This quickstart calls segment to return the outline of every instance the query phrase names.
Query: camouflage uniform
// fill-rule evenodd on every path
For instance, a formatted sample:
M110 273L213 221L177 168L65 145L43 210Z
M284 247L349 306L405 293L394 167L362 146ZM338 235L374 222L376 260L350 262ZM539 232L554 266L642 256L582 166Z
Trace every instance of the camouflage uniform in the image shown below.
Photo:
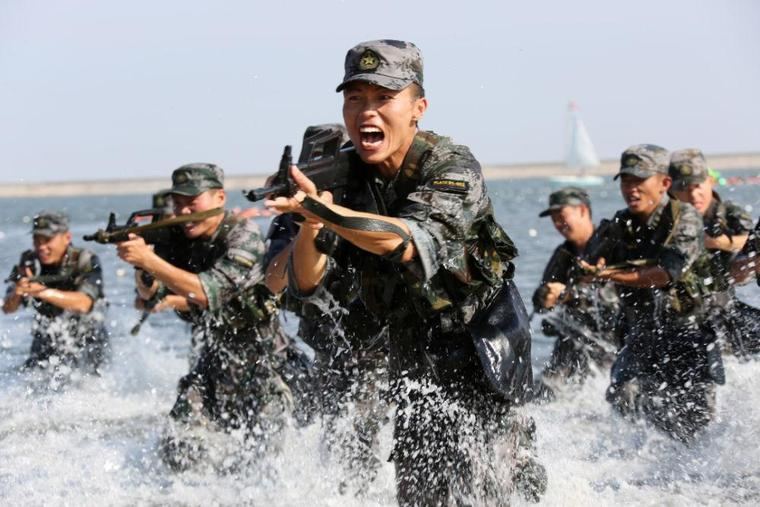
M581 252L571 241L565 241L555 249L543 273L541 284L533 294L533 309L539 313L547 312L544 301L548 292L548 282L559 282L567 287L564 301L556 305L549 316L541 322L544 335L557 337L551 357L537 385L537 396L550 399L557 384L570 381L582 382L588 374L592 363L600 367L609 367L613 362L621 340L615 332L619 308L618 299L612 283L579 283L579 279L583 274L578 265L578 260L593 254L595 245L590 241ZM590 201L584 190L570 187L550 194L550 207L538 216L547 216L565 206L586 205L590 211Z
M359 496L364 495L377 475L380 465L378 434L389 409L387 390L387 339L385 331L366 309L357 294L354 281L346 276L332 276L326 284L325 298L304 303L286 295L285 306L299 316L299 335L315 352L314 364L308 375L312 385L302 385L294 394L297 400L296 410L302 422L310 422L317 414L323 417L325 445L343 466L342 491L351 490ZM267 235L268 245L265 266L292 241L298 230L293 214L285 214L274 218ZM307 128L304 137L304 146L298 163L308 162L312 151L306 150L311 138L320 136L327 129L341 129L347 141L343 125L320 125ZM319 248L326 253L334 251L338 236L323 228L316 240ZM342 191L334 191L333 202L343 203Z
M712 416L714 401L714 383L721 367L720 359L713 335L705 324L703 299L708 292L701 282L709 276L704 253L701 216L691 205L682 203L664 194L654 213L643 223L626 209L617 212L605 232L604 245L598 254L610 264L649 259L669 274L672 283L664 288L636 288L618 285L626 343L612 368L612 383L607 394L607 400L624 413L640 409L653 424L679 440L690 441L696 432L708 424ZM621 174L632 174L638 177L646 177L667 171L668 153L662 148L651 145L637 145L625 151L621 159Z
M108 348L108 335L105 325L105 314L107 307L103 287L102 269L99 259L93 252L69 245L59 266L42 265L33 250L23 252L17 265L13 267L8 279L16 280L25 273L25 268L30 268L33 276L62 276L62 278L45 284L49 288L65 291L78 291L88 296L93 302L93 307L86 315L66 311L52 304L33 298L24 298L23 305L30 304L36 311L32 329L33 339L29 358L25 361L25 367L45 366L50 364L53 357L58 360L54 363L81 367L95 372L102 364ZM49 235L68 231L68 219L60 213L43 212L35 217L33 233ZM11 284L8 288L8 295L15 289Z
M710 320L715 331L724 343L725 347L738 355L746 355L760 352L760 310L737 299L731 276L731 264L735 256L734 253L716 249L708 249L712 279L709 302ZM724 235L732 236L749 234L753 228L752 218L743 208L729 201L723 201L717 193L713 192L712 202L703 216L704 226L704 233L712 237ZM669 170L675 190L686 188L691 184L699 184L709 177L707 165L701 152L695 149L687 149L673 153Z
M751 232L747 241L739 256L742 259L755 259L754 264L750 264L753 268L757 262L757 258L760 253L760 218ZM756 282L759 287L760 285L760 274L756 274Z
M282 376L287 340L276 317L276 301L263 283L262 259L264 255L264 247L259 230L254 222L227 212L221 224L210 239L187 239L179 226L171 230L170 247L155 253L176 267L198 275L208 302L206 310L193 305L181 316L192 323L194 336L202 336L198 357L189 374L180 380L178 398L170 414L178 422L191 426L201 423L230 428L245 428L256 437L261 450L268 449L270 437L280 430L292 408L292 395ZM221 175L209 176L209 171L216 173L221 170L209 164L190 164L175 171L173 175L173 193L181 193L183 181L198 188L188 190L196 194L213 187L207 186L209 180L221 179ZM186 451L182 443L170 438L164 443L166 455L173 466L183 467L187 464L176 448Z
M307 301L328 297L325 282L339 275L353 278L362 303L388 331L391 390L397 405L392 458L396 466L397 496L400 505L434 505L469 502L507 502L509 484L516 481L526 495L537 498L546 486L542 468L529 457L533 435L530 423L517 431L516 419L508 415L510 403L493 392L479 360L468 324L505 285L512 272L511 258L517 253L505 232L496 224L479 165L467 148L432 133L419 131L397 176L387 182L355 155L351 155L351 180L343 205L351 209L400 218L408 225L418 254L414 262L403 264L393 255L382 257L370 254L341 239L330 259L323 282L310 296L298 295ZM379 60L408 59L408 43L383 41L360 45L348 52L346 84L359 74L359 79L389 86L387 77L353 72L369 66L357 63L363 57L371 68ZM495 460L495 446L511 438L521 441L506 460ZM496 469L501 465L514 467L503 474ZM295 283L291 274L290 290L294 291Z

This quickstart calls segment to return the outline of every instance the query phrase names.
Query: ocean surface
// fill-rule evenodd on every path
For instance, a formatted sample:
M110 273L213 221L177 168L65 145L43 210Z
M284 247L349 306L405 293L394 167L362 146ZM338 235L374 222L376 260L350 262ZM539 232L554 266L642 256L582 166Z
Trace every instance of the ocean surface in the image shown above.
M76 378L60 390L16 371L29 352L31 313L23 310L13 315L0 315L0 505L290 505L329 506L357 505L361 502L337 492L342 470L323 456L319 424L288 431L284 452L271 460L230 474L201 469L176 474L163 465L157 453L157 442L166 417L175 399L177 380L188 371L189 329L171 314L153 315L136 338L128 333L140 315L132 306L134 294L132 269L116 257L113 246L88 244L101 257L110 307L107 322L112 335L113 357L101 376ZM600 372L579 389L562 394L556 403L520 409L537 420L538 456L548 470L549 488L541 503L548 505L760 505L760 363L726 358L727 384L718 389L716 418L697 445L686 448L642 424L632 424L614 416L604 399L608 372ZM519 247L516 280L524 299L528 302L552 250L561 240L548 219L537 218L555 184L537 180L488 182L498 218ZM75 244L82 245L81 236L105 225L109 211L116 211L122 222L130 211L148 207L150 196L93 196L76 198L0 199L0 271L9 271L23 249L31 247L30 219L40 209L64 209L71 215ZM616 185L611 181L590 189L595 220L610 216L623 205ZM362 505L395 505L393 467L386 462ZM746 205L756 219L760 210L759 186L720 187L722 197ZM552 341L541 335L534 321L533 363L537 374L551 351ZM754 284L738 289L741 299L760 306L760 289ZM389 426L381 432L381 451L387 456L392 438ZM248 206L236 191L229 196L233 206ZM269 219L257 219L264 232ZM514 505L524 505L524 500L513 498ZM290 318L287 329L296 327Z

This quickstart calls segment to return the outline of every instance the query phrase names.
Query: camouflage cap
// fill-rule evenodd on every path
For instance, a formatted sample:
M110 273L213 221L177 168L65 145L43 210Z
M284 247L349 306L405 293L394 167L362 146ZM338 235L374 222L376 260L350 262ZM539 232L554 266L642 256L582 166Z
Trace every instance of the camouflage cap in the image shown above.
M348 51L345 61L345 73L343 81L335 90L341 92L348 83L356 81L363 81L393 90L402 90L414 82L423 87L423 60L420 50L413 44L409 42L393 40L378 40L360 43Z
M670 159L669 174L673 181L673 186L674 190L681 190L686 188L692 184L698 184L703 182L709 177L709 171L704 157L701 151L697 149L686 149L673 152Z
M171 189L162 189L152 195L152 208L163 208L171 205Z
M47 237L51 237L69 230L69 220L67 215L61 212L45 210L47 211L42 211L33 217L32 226L32 235L39 235Z
M618 179L622 174L629 174L637 177L646 179L658 173L667 175L670 161L670 157L669 153L666 149L656 145L648 144L632 145L621 154L620 168L619 172L615 175L614 180Z
M207 190L223 188L224 177L224 173L222 169L214 164L204 163L194 163L181 166L172 173L172 181L171 194L175 194L187 196L195 196Z
M591 206L590 198L585 190L577 187L565 187L550 194L549 199L549 207L540 213L538 217L544 217L549 215L554 211L559 210L566 206L575 206L586 205L590 210Z

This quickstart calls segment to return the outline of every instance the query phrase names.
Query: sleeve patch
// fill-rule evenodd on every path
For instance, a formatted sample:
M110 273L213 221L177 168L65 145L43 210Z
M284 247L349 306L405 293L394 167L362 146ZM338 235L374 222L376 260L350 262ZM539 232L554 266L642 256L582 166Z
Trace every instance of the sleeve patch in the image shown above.
M229 259L238 264L246 268L250 268L254 266L256 260L253 254L245 250L233 248L228 251L227 255Z
M442 178L430 181L429 186L435 190L462 194L467 194L470 188L469 182L462 180Z

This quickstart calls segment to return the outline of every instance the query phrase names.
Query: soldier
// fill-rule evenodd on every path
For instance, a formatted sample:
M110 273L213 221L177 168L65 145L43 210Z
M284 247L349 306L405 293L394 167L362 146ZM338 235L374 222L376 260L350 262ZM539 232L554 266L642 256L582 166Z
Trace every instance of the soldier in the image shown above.
M618 211L607 229L597 266L581 263L591 273L588 279L610 281L618 284L623 316L625 342L612 369L612 381L606 397L616 409L629 414L640 409L653 424L679 440L688 442L711 421L714 401L715 370L720 367L720 355L710 354L715 348L714 335L705 328L702 299L707 292L702 282L710 276L704 253L701 216L692 206L668 197L672 180L668 175L669 153L659 146L646 144L633 146L623 152L619 174L621 192L628 208ZM605 263L619 265L606 269ZM625 262L631 267L618 267Z
M732 277L740 284L747 283L754 277L759 287L760 285L760 262L758 262L758 255L760 255L760 219L758 219L754 229L750 234L747 242L737 258L732 262L731 271Z
M366 309L356 293L356 285L350 277L338 276L327 283L329 298L303 303L295 298L286 296L286 307L300 316L298 334L314 351L314 361L310 373L311 387L298 390L304 396L297 404L297 415L305 422L310 422L316 415L322 415L324 441L331 455L335 456L343 467L340 488L343 494L350 490L358 497L363 497L376 477L382 461L379 455L378 433L389 409L387 401L387 342L383 328ZM292 213L276 216L272 222L267 237L269 242L264 264L267 268L267 285L275 294L287 287L287 260L298 229L296 219L301 217ZM308 127L305 131L299 164L323 154L313 143L331 133L340 133L342 146L349 140L344 126L339 124L325 124ZM337 236L326 229L321 229L315 242L323 252L330 253L335 247ZM332 202L340 203L343 199L342 192L336 190Z
M324 442L343 467L343 475L340 488L344 493L350 490L358 497L363 497L376 477L382 461L379 455L378 433L389 409L387 401L387 341L384 330L367 310L356 293L356 285L350 277L340 276L326 283L329 298L303 303L293 297L286 297L286 306L300 317L298 334L315 352L310 389L302 389L305 398L297 403L297 411L305 421L309 421L316 415L322 415ZM267 238L269 243L265 262L268 288L277 294L287 287L287 259L298 230L295 213L276 216L271 225ZM312 141L324 138L326 133L337 132L342 136L341 145L348 141L345 129L341 124L326 124L308 127L305 132L299 164L322 155ZM335 248L338 236L323 228L315 239L318 247L327 254ZM340 192L333 194L333 202L340 203L344 199ZM309 414L300 414L307 409Z
M540 213L540 217L551 216L554 227L566 240L556 248L545 269L540 286L536 290L533 296L534 311L541 313L553 311L542 323L544 334L557 337L552 355L537 385L536 394L540 399L552 399L555 389L568 382L582 382L589 373L591 364L605 368L611 365L621 344L615 332L615 323L619 309L617 295L612 284L591 284L579 283L583 273L578 264L578 260L593 255L594 246L590 241L595 229L592 217L590 200L586 191L580 188L569 187L553 192L549 198L549 207Z
M102 270L98 257L90 251L73 246L68 217L61 212L43 211L34 217L32 230L34 249L23 252L18 265L14 266L8 281L14 283L8 287L3 306L3 313L13 313L21 306L31 304L36 311L32 332L33 338L30 355L24 366L28 368L36 367L79 366L96 373L103 362L108 343L108 335L104 324L106 304L103 289Z
M265 286L261 263L264 247L258 228L253 222L229 212L172 228L169 248L153 251L140 237L132 235L129 241L118 244L118 254L123 260L153 275L157 282L150 287L137 285L141 296L146 299L162 286L175 295L185 299L187 307L181 309L184 316L192 322L193 333L201 333L201 349L190 373L179 381L179 396L169 415L178 423L174 427L183 437L169 436L163 443L164 457L172 467L185 468L202 457L205 451L192 439L184 439L199 427L245 429L257 439L248 441L264 452L276 443L271 437L279 431L292 407L290 391L278 372L284 358L286 339L279 326L273 297ZM224 207L226 201L222 170L213 164L198 163L185 165L173 171L171 191L175 215L187 214Z
M736 296L731 277L731 266L735 257L743 248L753 228L752 217L739 206L729 201L723 201L714 189L714 179L709 176L706 162L702 153L696 149L684 149L672 153L669 171L673 182L673 193L681 201L693 205L702 216L704 223L704 242L711 259L711 273L710 320L727 349L740 356L760 352L760 311L738 300Z
M349 187L340 206L332 203L329 193L319 194L314 184L293 166L290 173L301 190L291 198L282 197L266 203L279 212L296 212L307 218L294 241L289 266L289 291L306 301L330 297L325 283L342 274L354 281L364 307L389 331L389 371L396 408L393 459L395 464L398 502L402 505L465 503L506 503L511 480L528 497L537 499L546 487L542 468L530 456L533 428L523 428L507 415L511 404L523 400L532 383L527 316L511 279L516 248L495 220L479 164L466 147L454 144L450 139L416 128L428 106L423 87L422 58L417 47L408 42L385 40L361 43L347 52L344 81L336 89L344 95L343 119L356 152L347 155L350 165ZM340 236L335 252L328 256L315 247L315 239L323 227ZM511 439L513 456L497 460L494 448ZM504 463L514 466L508 474L497 470Z

